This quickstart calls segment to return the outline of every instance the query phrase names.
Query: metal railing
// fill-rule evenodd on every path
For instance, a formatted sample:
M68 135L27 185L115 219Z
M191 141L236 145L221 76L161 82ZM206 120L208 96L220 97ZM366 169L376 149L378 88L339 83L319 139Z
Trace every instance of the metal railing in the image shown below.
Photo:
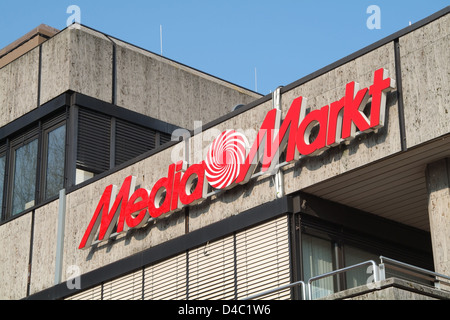
M372 270L375 282L379 282L379 273L377 264L373 260L369 260L369 261L362 262L351 266L336 270L320 275L312 277L309 279L307 284L308 288L308 296L311 301L312 297L312 287L311 283L314 281L328 277L343 273L354 269L359 267L368 265L372 265L373 269Z
M403 273L420 278L433 282L435 288L439 288L440 280L437 278L442 278L448 280L450 283L450 276L445 275L428 270L409 264L396 260L382 256L379 257L381 262L379 266L380 276L382 280L386 279L386 265L389 265L392 269L401 271Z
M382 256L379 256L381 262L378 266L375 261L370 260L347 267L312 277L305 283L304 281L300 281L288 284L272 289L250 296L241 300L250 300L262 297L290 288L301 286L302 292L302 300L312 300L312 282L328 277L343 273L363 266L372 265L373 281L375 283L386 279L386 269L387 265L392 268L415 277L421 277L428 280L432 280L436 288L439 288L440 278L448 280L450 283L450 276L441 274L415 266L406 263ZM306 288L308 293L306 296Z
M272 289L253 295L243 299L241 300L252 300L258 298L284 290L290 288L292 288L297 286L301 286L302 290L302 294L303 300L306 300L306 286L304 282L303 281L299 281L297 282L296 282L285 285Z

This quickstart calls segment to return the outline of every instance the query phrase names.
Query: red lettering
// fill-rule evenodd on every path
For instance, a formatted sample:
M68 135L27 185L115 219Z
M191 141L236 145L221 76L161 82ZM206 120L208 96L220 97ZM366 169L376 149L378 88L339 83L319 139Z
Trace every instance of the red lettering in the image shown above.
M371 108L371 114L370 119L372 128L378 128L384 125L385 118L386 100L386 93L390 91L395 88L395 81L389 78L384 78L388 76L388 72L382 68L374 72L374 81L373 85L369 89L369 93L372 97Z
M154 186L151 191L148 203L149 212L152 218L157 218L166 213L170 212L174 177L175 169L175 164L169 165L168 173L168 177L161 178ZM160 205L159 203L161 199L164 189L166 193L163 203Z
M273 109L268 112L259 130L255 141L248 155L244 164L242 165L240 173L236 180L236 183L245 183L249 181L255 170L262 156L263 158L261 171L265 172L277 165L278 157L277 161L273 161L275 156L281 154L287 146L286 161L290 161L298 159L298 154L295 143L300 116L301 111L304 110L304 104L306 100L301 97L294 100L275 138L273 139L273 132L276 124L280 122L281 110ZM289 131L289 135L285 134Z
M342 122L343 116L344 98L330 104L330 107L327 134L327 146L335 146L339 145L342 141Z
M135 184L135 177L129 175L125 180L118 194L117 193L117 187L113 185L106 187L96 209L89 225L84 235L79 247L81 249L91 245L94 239L95 233L100 223L100 228L98 240L102 240L109 237L119 217L119 222L117 226L117 232L122 232L123 230L125 217L124 212ZM117 210L120 206L120 211Z
M207 191L207 184L204 167L203 163L192 165L188 168L182 178L181 182L179 186L179 200L183 206L184 205L195 204L205 199ZM197 184L191 193L189 189L190 189L195 178L197 178Z
M130 198L125 210L126 223L128 227L133 228L140 228L145 225L150 217L147 208L149 195L148 190L140 188L140 189L136 190Z
M370 128L370 123L369 121L363 112L363 109L367 102L369 97L367 88L358 91L359 85L354 82L352 82L346 85L346 91L344 99L344 112L342 130L342 139L354 139L356 132L356 126L360 131L364 131ZM355 91L357 91L356 96Z
M315 110L310 112L302 121L298 130L296 140L298 151L303 155L315 155L319 154L324 151L327 147L326 143L327 137L327 132L328 116L329 106L325 106L319 110ZM311 144L309 141L311 135L311 131L316 124L320 125L319 126L319 131L317 136Z
M171 205L170 210L173 211L177 211L182 208L182 207L179 202L180 182L181 182L182 170L185 170L186 162L182 161L180 161L176 164L174 177L173 188L171 198Z

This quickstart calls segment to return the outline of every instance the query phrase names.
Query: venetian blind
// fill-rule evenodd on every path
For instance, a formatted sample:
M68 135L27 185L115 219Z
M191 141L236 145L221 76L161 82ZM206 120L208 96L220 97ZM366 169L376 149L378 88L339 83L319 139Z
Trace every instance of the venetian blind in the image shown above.
M143 273L142 269L137 271L121 277L117 279L103 283L103 300L138 300L142 299L142 279Z
M90 172L98 173L106 171L110 168L110 147L111 121L110 117L102 114L81 108L79 109L78 126L77 161L77 167L81 168Z
M144 300L186 300L186 253L184 253L156 264L154 264L144 269Z
M102 285L99 285L95 287L84 291L69 297L64 300L102 300Z
M235 284L234 277L235 273L234 252L234 236L232 235L220 240L209 243L195 249L189 251L189 300L219 300L221 299L230 300L235 298Z
M236 234L237 297L239 299L243 298L285 285L290 283L290 258L289 245L288 218L284 216L274 220ZM286 289L260 298L264 299L290 299L290 290Z
M152 150L156 147L155 140L156 133L155 130L150 129L139 126L117 118L116 123L115 165L118 165L136 157L150 150Z

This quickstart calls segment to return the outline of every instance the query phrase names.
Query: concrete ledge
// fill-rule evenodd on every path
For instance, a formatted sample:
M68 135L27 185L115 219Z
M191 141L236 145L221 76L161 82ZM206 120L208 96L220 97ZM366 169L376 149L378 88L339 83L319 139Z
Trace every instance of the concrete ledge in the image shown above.
M450 291L443 290L424 285L411 281L395 278L390 278L378 282L353 288L336 293L320 299L321 300L450 300Z

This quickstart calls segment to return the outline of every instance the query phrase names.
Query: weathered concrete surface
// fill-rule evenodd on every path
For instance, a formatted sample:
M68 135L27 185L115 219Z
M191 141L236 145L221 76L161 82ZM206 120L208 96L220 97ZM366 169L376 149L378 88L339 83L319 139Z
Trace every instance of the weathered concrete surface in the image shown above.
M9 112L4 112L0 120L0 127L31 111L41 105L69 90L84 94L110 103L114 102L114 88L117 105L186 128L193 129L194 121L206 123L231 112L233 107L238 104L247 104L261 97L261 95L152 53L138 48L85 27L75 25L62 31L42 44L41 74L39 87L39 48L35 48L20 58L0 69L0 78L2 85L0 89L0 103ZM116 74L113 73L113 54L116 47Z
M28 270L29 260L32 214L30 213L1 226L0 227L0 247L2 251L0 258L0 300L14 300L24 298L27 293Z
M70 50L70 31L68 30L59 33L49 40L42 44L42 55L40 97L41 104L45 103L65 92L70 88L70 77L69 77L71 65L70 58L71 55ZM33 85L37 86L37 83Z
M412 147L447 133L450 126L450 49L450 15L447 15L435 21L400 38L400 48L403 91L405 110L405 120L407 144L408 148Z
M107 102L112 102L112 43L101 33L93 32L86 28L77 28L75 27L64 30L46 42L42 46L42 65L41 88L41 104L42 104L69 90L71 90L88 95Z
M30 290L30 294L41 291L54 283L55 273L57 239L58 219L58 212L59 200L56 200L43 207L38 208L35 212L33 245Z
M233 107L239 104L247 104L262 96L261 95L237 86L157 55L132 46L119 40L113 39L117 47L117 104L128 109L174 124L184 128L194 129L194 121L200 121L205 124L231 112Z
M39 53L38 48L25 54L19 58L0 69L0 106L2 111L0 117L0 127L18 118L37 107L38 87L38 69Z

